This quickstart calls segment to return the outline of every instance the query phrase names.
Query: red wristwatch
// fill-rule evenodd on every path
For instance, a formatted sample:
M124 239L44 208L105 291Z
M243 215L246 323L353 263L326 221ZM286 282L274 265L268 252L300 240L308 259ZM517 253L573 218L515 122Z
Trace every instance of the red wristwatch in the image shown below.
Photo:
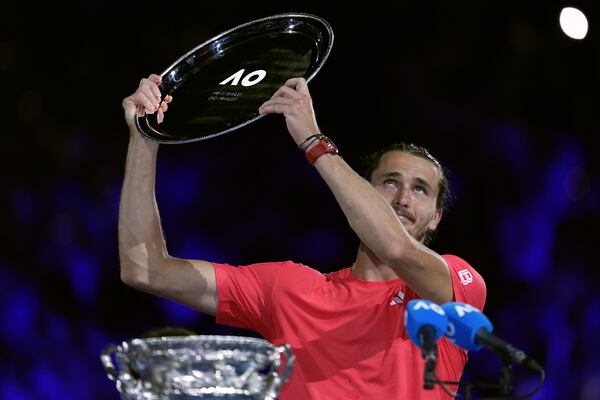
M318 158L324 154L328 154L327 153L335 155L338 154L338 149L334 143L330 139L323 135L320 135L320 139L319 139L318 143L305 153L307 159L312 166Z

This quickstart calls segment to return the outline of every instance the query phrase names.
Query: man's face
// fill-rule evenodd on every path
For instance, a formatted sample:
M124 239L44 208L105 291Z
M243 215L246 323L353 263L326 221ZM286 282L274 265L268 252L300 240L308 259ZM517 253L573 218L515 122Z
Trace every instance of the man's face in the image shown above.
M391 205L405 228L415 239L422 242L427 231L436 229L443 213L436 207L440 178L438 171L433 163L423 158L405 152L393 150L383 155L377 169L373 171L371 182L374 187Z

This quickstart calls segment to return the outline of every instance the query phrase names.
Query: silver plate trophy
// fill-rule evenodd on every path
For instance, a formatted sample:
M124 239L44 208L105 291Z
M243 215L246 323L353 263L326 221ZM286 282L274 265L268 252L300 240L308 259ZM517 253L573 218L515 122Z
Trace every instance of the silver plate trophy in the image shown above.
M109 379L114 381L123 400L191 400L199 398L221 400L271 400L277 398L282 384L288 379L294 364L294 355L289 345L275 346L264 340L249 337L206 335L176 336L141 339L132 339L119 345L109 344L101 352L101 360ZM282 354L286 358L282 366Z
M208 139L233 131L260 118L258 107L273 95L275 91L289 79L295 77L304 77L308 82L315 76L329 56L333 43L333 32L331 26L323 19L317 16L303 13L287 13L275 15L246 23L229 30L199 45L179 58L161 74L162 80L159 86L163 100L166 95L173 95L173 101L163 122L158 124L156 113L136 117L136 124L145 137L161 143L184 143Z

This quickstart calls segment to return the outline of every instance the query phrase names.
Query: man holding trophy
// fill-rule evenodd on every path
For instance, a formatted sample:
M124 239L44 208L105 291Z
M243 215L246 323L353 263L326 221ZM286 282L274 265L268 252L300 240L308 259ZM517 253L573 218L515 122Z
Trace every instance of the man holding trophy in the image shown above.
M456 300L483 309L486 291L484 280L465 260L453 255L440 255L427 247L428 240L440 222L448 193L448 183L440 163L424 148L406 144L394 145L375 154L364 178L346 164L333 142L319 131L307 83L303 78L291 78L259 107L260 114L280 114L284 116L290 136L325 181L361 242L353 266L326 274L293 261L256 264L238 267L201 260L180 259L169 255L162 232L154 191L156 161L159 144L144 137L134 121L138 116L155 113L160 123L173 97L160 98L160 76L152 75L141 81L137 90L122 102L130 133L125 176L120 203L119 244L122 281L138 289L176 301L216 317L217 322L233 326L253 329L275 345L290 344L297 360L290 380L282 388L280 399L447 399L451 397L438 386L431 390L423 389L423 362L420 349L409 341L404 324L404 311L409 300L421 298L440 304ZM436 375L440 381L459 381L467 359L467 353L443 338L438 341L439 353Z

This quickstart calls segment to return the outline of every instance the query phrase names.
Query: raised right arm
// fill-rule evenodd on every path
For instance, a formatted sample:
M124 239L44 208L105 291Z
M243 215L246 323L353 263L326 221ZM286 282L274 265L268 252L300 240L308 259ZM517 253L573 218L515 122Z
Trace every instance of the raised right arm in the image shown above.
M189 260L173 257L168 254L161 227L159 214L155 196L155 177L158 143L145 139L138 130L135 124L136 113L149 112L158 112L161 121L171 99L169 95L159 107L160 93L158 87L160 80L159 75L151 75L146 79L142 79L136 92L124 99L122 103L130 133L130 139L126 161L125 173L120 202L118 231L121 278L124 283L140 290L184 304L208 314L215 315L218 303L214 267L211 262L199 260Z

